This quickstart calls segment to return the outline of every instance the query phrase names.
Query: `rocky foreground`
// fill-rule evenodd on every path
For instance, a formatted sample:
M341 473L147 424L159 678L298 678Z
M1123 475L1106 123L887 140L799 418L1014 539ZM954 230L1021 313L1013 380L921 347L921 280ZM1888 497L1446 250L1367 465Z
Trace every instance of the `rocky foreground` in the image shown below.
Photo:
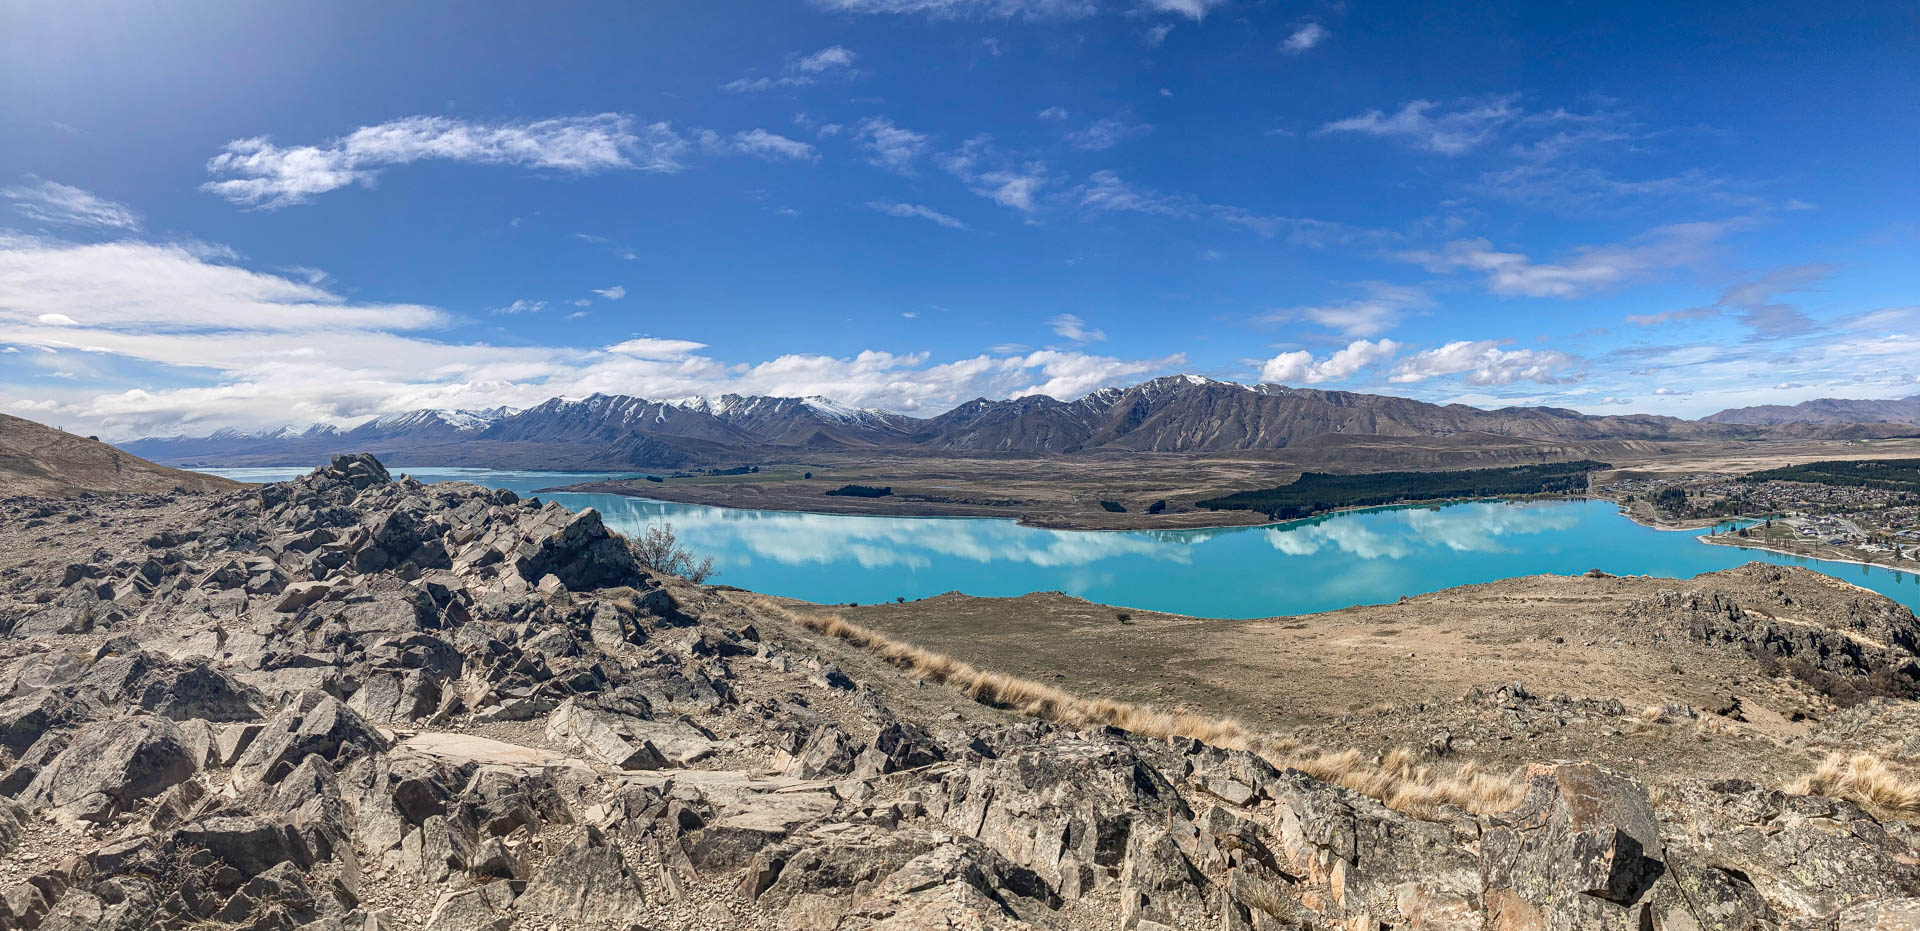
M1106 729L1071 730L975 705L957 692L830 660L832 645L747 599L649 571L595 516L468 485L396 481L371 457L345 457L299 481L225 494L0 501L0 914L0 929L970 928L1885 929L1920 927L1920 831L1846 803L1731 780L1646 787L1615 771L1577 761L1534 765L1517 808L1487 815L1450 808L1423 820L1248 753Z

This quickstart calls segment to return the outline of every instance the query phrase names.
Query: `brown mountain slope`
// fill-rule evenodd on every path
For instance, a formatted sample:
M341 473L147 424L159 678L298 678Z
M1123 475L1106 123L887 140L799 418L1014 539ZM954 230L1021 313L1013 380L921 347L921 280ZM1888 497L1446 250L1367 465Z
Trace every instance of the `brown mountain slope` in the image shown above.
M0 414L0 497L68 495L82 491L111 492L165 492L180 488L196 491L216 491L240 488L241 483L218 477L161 466L85 437L77 436L22 418Z

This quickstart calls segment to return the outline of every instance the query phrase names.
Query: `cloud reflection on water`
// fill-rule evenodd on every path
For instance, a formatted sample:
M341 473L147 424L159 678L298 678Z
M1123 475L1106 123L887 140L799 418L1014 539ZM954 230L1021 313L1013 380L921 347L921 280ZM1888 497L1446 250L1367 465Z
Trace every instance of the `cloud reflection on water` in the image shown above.
M1454 552L1504 553L1513 551L1500 538L1548 533L1573 528L1579 517L1569 510L1539 505L1513 505L1496 502L1471 502L1434 510L1426 508L1385 510L1351 514L1270 528L1263 531L1270 546L1290 556L1312 556L1327 547L1365 560L1406 558L1421 548L1443 547Z

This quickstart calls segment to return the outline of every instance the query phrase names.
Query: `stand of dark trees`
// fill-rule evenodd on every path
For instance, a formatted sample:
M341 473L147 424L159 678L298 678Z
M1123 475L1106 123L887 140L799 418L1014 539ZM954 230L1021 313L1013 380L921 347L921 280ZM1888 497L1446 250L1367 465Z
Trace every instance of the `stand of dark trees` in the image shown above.
M851 484L824 492L829 496L846 496L876 498L889 496L893 493L890 486L880 487Z
M1740 478L1741 482L1758 482L1774 480L1813 483L1835 486L1864 487L1895 491L1920 492L1920 458L1841 461L1821 461L1750 473Z
M1607 463L1583 460L1571 462L1486 469L1432 472L1387 472L1345 475L1307 471L1291 484L1268 489L1237 492L1197 502L1199 507L1215 510L1253 510L1277 519L1292 519L1345 507L1363 507L1410 501L1585 491L1590 471L1611 468Z

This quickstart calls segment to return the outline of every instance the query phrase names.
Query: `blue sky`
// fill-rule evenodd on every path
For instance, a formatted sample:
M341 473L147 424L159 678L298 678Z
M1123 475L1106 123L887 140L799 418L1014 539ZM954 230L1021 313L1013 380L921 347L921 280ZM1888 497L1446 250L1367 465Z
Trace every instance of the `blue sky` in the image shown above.
M0 410L117 436L358 419L411 408L524 406L554 395L824 394L847 402L929 414L971 397L1043 392L1062 397L1176 371L1493 406L1520 403L1694 416L1739 404L1920 394L1920 24L1912 4L1850 4L1846 10L1674 3L1652 5L1275 3L1252 0L819 0L726 4L274 4L186 2L159 8L87 1L0 6Z

